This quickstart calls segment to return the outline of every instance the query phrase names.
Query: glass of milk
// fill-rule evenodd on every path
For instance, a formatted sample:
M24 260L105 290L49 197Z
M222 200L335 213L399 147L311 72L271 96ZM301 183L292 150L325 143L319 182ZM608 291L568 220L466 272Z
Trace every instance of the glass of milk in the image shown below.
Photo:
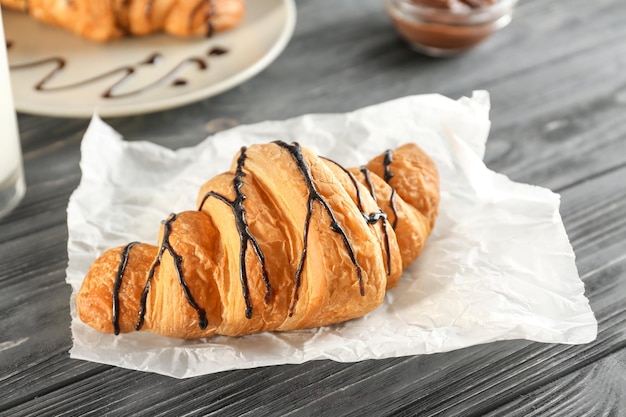
M6 47L1 11L0 12L0 217L4 216L18 204L24 195L25 189L21 150L16 117L12 96Z

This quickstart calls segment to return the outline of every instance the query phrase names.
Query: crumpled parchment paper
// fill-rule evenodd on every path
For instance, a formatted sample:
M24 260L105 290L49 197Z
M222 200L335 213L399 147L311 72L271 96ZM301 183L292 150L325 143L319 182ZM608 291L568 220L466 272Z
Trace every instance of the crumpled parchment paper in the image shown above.
M597 336L597 326L575 266L574 255L559 214L559 196L544 188L512 182L507 177L489 170L482 161L489 129L489 95L480 91L457 101L438 95L410 96L344 114L319 114L242 126L213 135L195 147L172 151L148 142L127 142L95 115L82 141L82 180L68 203L68 256L67 281L72 287L71 305L73 344L70 355L75 358L182 378L234 369L326 359L345 362L447 351L496 340L517 339L574 344L590 342ZM232 157L240 146L275 140L296 141L347 166L359 166L385 150L413 140L435 160L441 175L441 204L437 224L420 258L406 270L397 288L389 291L382 306L363 318L324 328L282 333L265 333L242 337L216 337L198 340L176 340L141 332L114 336L97 332L82 323L76 315L75 295L91 263L106 249L138 240L156 244L160 223L169 213L195 208L196 191L205 180L229 168Z

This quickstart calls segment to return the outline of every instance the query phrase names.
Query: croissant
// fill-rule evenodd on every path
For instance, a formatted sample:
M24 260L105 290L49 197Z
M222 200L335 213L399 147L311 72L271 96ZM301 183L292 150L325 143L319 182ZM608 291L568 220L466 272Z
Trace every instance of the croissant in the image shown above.
M163 31L176 36L210 36L215 33L234 27L242 19L245 9L243 0L70 0L0 0L1 5L28 13L37 20L69 30L83 37L97 41L106 41L127 36L142 36Z
M228 172L216 176L201 186L197 200L198 210L169 215L160 228L159 247L137 242L108 250L90 268L76 297L79 318L85 323L102 332L115 334L143 330L174 338L201 338L217 334L234 336L266 331L281 331L324 326L363 316L380 305L387 289L395 286L404 268L417 258L435 222L439 199L439 180L435 165L421 149L411 143L388 151L361 167L348 170L296 143L288 144L281 141L242 148Z

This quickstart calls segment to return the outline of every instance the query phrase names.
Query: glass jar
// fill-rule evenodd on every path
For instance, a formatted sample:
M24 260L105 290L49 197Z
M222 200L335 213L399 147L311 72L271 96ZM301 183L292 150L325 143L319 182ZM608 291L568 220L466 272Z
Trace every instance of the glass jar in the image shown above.
M513 9L518 0L506 0L484 1L485 5L480 6L481 1L476 0L470 2L435 0L386 0L386 8L400 36L409 43L410 47L417 51L430 56L440 57L453 56L463 52L477 45L494 33L506 26L511 21ZM476 5L471 6L467 3Z

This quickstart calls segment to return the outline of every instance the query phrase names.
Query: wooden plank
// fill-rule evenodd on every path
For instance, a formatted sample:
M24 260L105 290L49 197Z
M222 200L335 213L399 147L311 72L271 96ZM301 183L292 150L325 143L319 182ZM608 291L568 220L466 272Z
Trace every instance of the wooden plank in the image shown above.
M516 415L531 413L565 415L576 409L596 415L624 409L617 372L623 359L626 279L624 270L626 127L622 120L626 105L625 10L620 0L570 1L567 8L539 0L521 2L511 26L468 55L455 60L435 60L412 54L397 40L378 1L348 0L338 3L298 2L300 17L295 38L277 62L253 80L227 94L165 113L107 120L130 140L149 140L173 148L195 144L206 136L206 123L220 117L244 123L289 117L309 112L345 111L408 94L434 91L457 97L479 87L489 89L493 98L493 129L487 149L487 165L518 180L546 186L563 193L562 215L578 256L577 263L601 326L599 341L585 346L555 346L516 341L491 344L444 354L346 364L322 362L229 372L182 381L69 359L69 287L63 283L66 258L65 209L68 197L79 181L79 143L87 121L21 116L20 120L29 190L21 208L0 223L0 403L1 415L139 413L159 415L210 413L297 415L367 413L407 415L478 415L490 411ZM597 397L604 400L592 406L585 402Z
M617 417L626 415L626 348L590 364L534 391L519 397L509 403L490 412L487 416L523 416L532 417L549 415L554 417L585 416L591 417L604 416L613 416Z

